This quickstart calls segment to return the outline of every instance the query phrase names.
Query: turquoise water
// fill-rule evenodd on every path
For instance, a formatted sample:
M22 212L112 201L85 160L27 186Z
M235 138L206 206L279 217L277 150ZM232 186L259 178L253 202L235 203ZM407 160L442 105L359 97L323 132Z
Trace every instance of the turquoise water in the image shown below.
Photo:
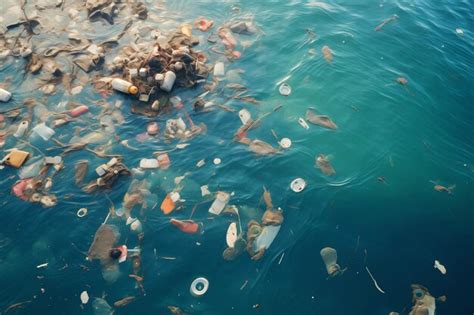
M471 283L474 279L473 178L474 164L472 131L474 126L472 61L473 57L473 14L470 1L356 1L320 2L284 1L175 1L146 3L152 13L159 17L159 22L148 21L155 28L169 29L202 15L214 20L217 26L234 16L250 16L263 33L239 37L242 58L234 63L226 62L226 71L239 69L240 76L227 79L247 86L260 105L232 101L225 104L236 109L247 108L255 118L279 105L283 107L265 118L260 126L248 135L278 145L271 132L293 139L293 146L283 154L259 158L231 138L241 124L237 115L217 108L210 113L192 114L192 101L203 89L175 90L173 94L180 95L196 123L204 122L209 131L189 141L190 147L169 153L173 165L167 171L146 171L145 176L158 207L147 210L142 218L145 235L142 250L142 266L146 296L142 296L129 277L131 263L120 264L121 277L112 285L103 279L99 263L85 262L83 254L91 245L94 233L106 217L110 204L105 193L118 209L133 178L122 178L111 191L86 194L74 185L74 163L87 158L91 164L86 180L94 179L93 168L106 161L82 150L65 156L65 168L56 177L52 190L58 197L58 205L49 209L26 203L11 195L11 187L18 179L16 169L1 170L2 228L0 232L0 310L17 301L33 301L17 314L94 314L90 303L81 308L79 294L86 289L91 297L104 297L110 304L128 295L137 295L137 301L115 311L119 314L167 314L167 305L177 305L189 314L385 314L394 310L407 315L411 306L410 283L424 284L434 296L447 295L446 303L437 305L437 314L470 314L474 311ZM251 261L246 253L231 263L222 259L226 230L232 218L225 216L210 218L207 213L210 202L199 205L192 219L203 223L203 234L187 235L174 228L158 208L163 197L175 186L173 179L191 171L183 181L184 208L171 216L187 220L194 205L202 201L199 187L208 183L211 191L219 189L235 193L230 202L241 209L242 224L261 217L264 209L260 202L264 184L271 192L274 204L284 209L285 220L276 239L260 261ZM1 65L0 83L12 78L13 101L1 105L1 110L19 105L28 97L35 97L53 112L60 101L73 100L90 105L92 115L57 130L56 136L68 142L75 127L95 126L101 108L92 101L103 99L87 84L80 95L66 96L59 85L57 93L45 100L35 87L32 75L23 76L23 61L10 57ZM112 152L124 155L127 167L137 167L141 158L151 158L154 151L173 148L177 143L167 144L161 139L138 142L135 137L154 119L163 131L166 120L178 116L176 112L152 119L130 114L131 99L114 93L105 101L123 100L124 123L116 127L115 134L141 150L131 151L115 142ZM296 122L310 106L331 117L339 127L335 132L312 125L307 131ZM340 264L349 268L340 278L328 279L319 251L327 245L336 248ZM128 19L120 15L115 26L94 22L86 36L98 42L120 31ZM201 275L210 280L210 289L204 297L197 299L188 294L191 281ZM317 154L330 154L337 174L328 178L314 166ZM58 36L43 32L34 41L42 49L66 36L59 31ZM114 221L121 231L121 242L133 248L137 241L122 221ZM289 183L298 176L305 179L308 187L298 195L290 190ZM285 81L293 87L291 96L279 96L278 84ZM452 194L437 192L431 180L446 186L457 185ZM326 62L320 51L327 44L335 54L332 64ZM374 28L395 13L399 18L376 33ZM32 143L43 151L53 147L53 143L35 139ZM365 269L367 265L385 294L378 292ZM448 268L445 276L433 267L435 258ZM75 211L83 206L89 209L87 217L78 218ZM21 145L11 136L2 150ZM204 33L199 48L209 51ZM396 83L397 76L408 80L406 87ZM194 165L203 158L208 163L200 169ZM216 167L211 161L218 156L223 162ZM209 52L211 62L223 57ZM52 156L62 152L57 148L46 152ZM44 269L35 268L46 261L50 264ZM455 28L464 29L464 35L456 35ZM222 103L218 95L207 98ZM160 256L177 257L169 261ZM128 35L120 43L131 41ZM240 14L231 8L239 6Z

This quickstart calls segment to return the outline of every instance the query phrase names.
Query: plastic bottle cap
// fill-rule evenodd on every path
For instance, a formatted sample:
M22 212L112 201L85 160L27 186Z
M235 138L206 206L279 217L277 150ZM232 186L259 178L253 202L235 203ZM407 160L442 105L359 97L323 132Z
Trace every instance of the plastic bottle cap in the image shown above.
M77 216L81 218L85 216L88 212L88 209L86 208L80 208L77 212Z
M138 93L138 88L135 86L130 86L128 90L130 94L133 94L134 95Z
M190 287L190 292L193 296L198 297L204 295L207 291L209 287L209 282L206 278L200 277L201 278L196 278L192 283Z
M290 187L294 192L301 192L306 187L306 183L304 179L300 178L297 178L291 182Z
M279 90L280 94L284 96L286 96L290 95L292 90L290 86L288 84L284 83L280 85Z
M292 143L292 141L288 138L282 138L279 143L282 148L286 149L290 147L291 147Z
M221 163L221 159L219 158L215 158L213 161L213 162L215 165L219 165Z

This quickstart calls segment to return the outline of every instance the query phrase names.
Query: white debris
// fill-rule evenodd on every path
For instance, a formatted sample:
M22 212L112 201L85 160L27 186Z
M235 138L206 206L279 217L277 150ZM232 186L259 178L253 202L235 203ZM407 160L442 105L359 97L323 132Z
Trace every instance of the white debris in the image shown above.
M48 263L44 263L42 264L41 264L36 267L37 269L44 268L48 266Z
M446 274L447 271L444 265L443 265L437 260L435 260L434 264L434 268L439 270L443 275Z
M81 302L84 304L87 304L89 300L89 296L87 291L83 291L80 295Z

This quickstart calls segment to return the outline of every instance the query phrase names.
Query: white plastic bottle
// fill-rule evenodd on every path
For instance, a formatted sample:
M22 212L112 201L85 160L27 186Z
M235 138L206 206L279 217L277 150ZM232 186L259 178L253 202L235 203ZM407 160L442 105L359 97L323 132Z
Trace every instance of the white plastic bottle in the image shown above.
M175 73L171 71L167 71L165 74L164 79L160 87L163 91L170 92L172 89L174 85L176 79L176 75Z
M19 125L15 133L14 134L15 137L17 138L21 137L25 134L27 130L29 125L28 121L22 121Z
M138 88L131 83L125 80L117 78L116 78L112 80L112 88L118 91L125 93L134 95L138 93Z

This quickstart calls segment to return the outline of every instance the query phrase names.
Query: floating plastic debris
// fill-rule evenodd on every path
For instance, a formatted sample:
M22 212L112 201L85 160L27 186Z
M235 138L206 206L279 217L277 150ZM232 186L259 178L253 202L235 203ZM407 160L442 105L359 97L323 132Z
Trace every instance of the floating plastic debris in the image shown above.
M437 260L435 260L434 263L434 268L439 270L443 275L446 274L447 271L444 265L443 265Z
M215 158L213 161L214 164L217 165L221 164L221 159L219 158Z
M458 29L457 27L455 31L457 35L458 33L458 35L463 36L464 34L464 33L463 29L459 28Z
M279 144L282 148L287 149L291 147L292 143L292 141L288 138L282 138L279 142Z
M39 269L44 268L48 266L48 263L42 263L44 264L37 265L36 268Z
M196 278L191 284L190 289L191 296L192 295L195 297L199 297L205 294L207 291L209 287L209 282L206 278L202 277L198 277L200 278Z
M296 178L291 182L290 187L294 192L301 192L306 187L306 183L304 179L300 178Z
M289 84L284 83L280 85L279 90L280 94L284 96L287 96L291 94L292 90L292 89Z
M82 304L87 304L89 300L89 296L87 291L83 291L80 295L80 297Z
M233 248L237 239L237 233L238 235L237 228L237 224L234 222L232 222L229 226L226 235L226 242L228 246L228 247Z
M76 212L78 213L76 213L79 218L81 218L85 216L86 214L87 216L88 210L87 208L81 208Z
M298 120L298 123L305 129L309 129L309 126L304 119L300 117Z

